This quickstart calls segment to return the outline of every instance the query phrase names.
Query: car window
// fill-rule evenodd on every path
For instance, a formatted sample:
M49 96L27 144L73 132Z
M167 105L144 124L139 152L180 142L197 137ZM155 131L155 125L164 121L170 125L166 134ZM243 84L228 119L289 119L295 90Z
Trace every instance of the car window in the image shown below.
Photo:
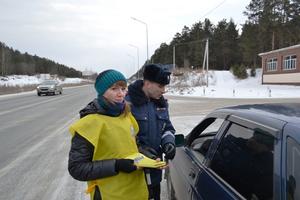
M224 121L224 119L216 118L214 122L213 122L202 131L201 135L205 134L209 134L211 133L216 134L220 128L222 124Z
M49 85L56 84L56 82L54 81L45 81L41 83L47 85L48 84Z
M232 123L224 137L222 139L210 164L210 168L230 185L243 196L247 199L272 199L273 195L273 162L274 138L270 135L258 129L254 130Z
M202 127L200 128L198 134L197 132L197 137L192 141L191 145L191 149L194 154L200 161L201 162L203 161L206 155L212 142L214 137L220 128L222 124L224 121L224 119L214 118L213 121L211 117L210 119L206 119L210 121L210 124L206 122L202 123L199 125L203 124L207 125L206 127Z
M293 139L289 137L287 141L287 182L286 186L287 194L287 200L293 200L300 199L300 185L299 187L300 181L300 171L299 173L300 165L300 145Z

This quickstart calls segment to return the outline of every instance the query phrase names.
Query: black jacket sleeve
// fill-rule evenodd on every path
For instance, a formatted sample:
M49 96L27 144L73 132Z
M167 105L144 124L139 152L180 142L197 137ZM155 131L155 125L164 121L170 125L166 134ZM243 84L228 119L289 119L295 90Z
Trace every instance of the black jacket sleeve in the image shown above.
M72 139L71 144L71 148L69 154L68 169L71 176L75 179L81 181L88 181L111 176L118 174L115 169L115 165L116 159L108 160L103 160L93 161L94 146L79 134L75 133L74 137Z

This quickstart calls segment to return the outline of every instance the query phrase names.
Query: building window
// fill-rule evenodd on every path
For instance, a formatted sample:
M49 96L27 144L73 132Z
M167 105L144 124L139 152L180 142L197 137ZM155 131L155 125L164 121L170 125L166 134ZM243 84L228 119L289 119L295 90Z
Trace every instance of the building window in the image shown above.
M296 65L297 57L296 55L289 55L291 56L286 56L284 59L283 71L284 70L292 70L296 69Z
M268 60L267 63L267 71L277 71L277 58L272 58Z

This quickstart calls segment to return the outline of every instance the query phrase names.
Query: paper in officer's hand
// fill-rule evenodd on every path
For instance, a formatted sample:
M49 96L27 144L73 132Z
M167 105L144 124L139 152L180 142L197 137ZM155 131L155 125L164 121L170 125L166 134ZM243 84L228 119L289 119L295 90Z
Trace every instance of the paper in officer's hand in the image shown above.
M140 153L134 153L134 154L127 156L126 159L130 159L134 160L134 164L138 167L155 168L160 168L166 165L166 162L162 161L159 161L151 159Z

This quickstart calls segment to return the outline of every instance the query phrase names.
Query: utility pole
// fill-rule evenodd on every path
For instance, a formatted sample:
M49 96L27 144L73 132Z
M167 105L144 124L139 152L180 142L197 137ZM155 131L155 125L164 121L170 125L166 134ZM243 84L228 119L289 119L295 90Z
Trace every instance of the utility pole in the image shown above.
M176 58L175 60L176 52L176 45L178 46L181 45L190 44L195 43L202 42L205 40L194 40L196 41L187 42L183 43L175 44L173 46L173 65L175 70L176 64Z
M206 85L208 88L208 69L209 61L208 63L209 57L209 40L207 37L206 42L204 55L203 62L203 73L206 69Z
M206 46L207 56L206 60L207 64L207 88L208 86L208 76L209 68L208 70L209 66L209 40L207 37Z
M275 41L275 34L273 30L272 35L272 49L273 51L275 47L275 43L274 45Z

